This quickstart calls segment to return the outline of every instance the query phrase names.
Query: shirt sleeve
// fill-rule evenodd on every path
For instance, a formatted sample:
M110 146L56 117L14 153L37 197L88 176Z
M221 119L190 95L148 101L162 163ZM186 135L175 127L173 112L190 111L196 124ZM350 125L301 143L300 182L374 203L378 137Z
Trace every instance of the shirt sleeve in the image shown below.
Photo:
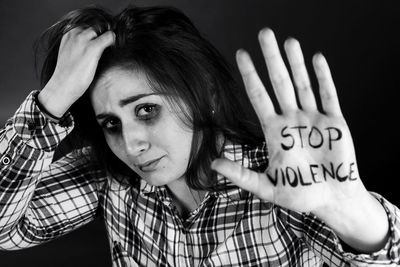
M334 232L322 221L314 215L310 213L302 214L288 210L280 209L279 217L286 221L291 229L301 238L303 238L306 243L314 252L318 256L326 263L330 266L399 266L400 262L400 210L395 206L378 194L370 193L378 199L383 206L387 214L389 222L389 237L387 242L381 250L368 254L358 253L349 250Z
M32 246L50 240L68 232L88 222L94 218L98 203L98 195L100 183L104 176L100 170L93 167L88 158L87 150L75 151L52 163L52 159L55 149L66 136L73 130L73 118L67 114L62 123L56 123L48 119L40 110L36 104L35 96L39 91L34 91L29 95L16 112L12 118L7 121L5 128L0 131L0 249L17 249Z

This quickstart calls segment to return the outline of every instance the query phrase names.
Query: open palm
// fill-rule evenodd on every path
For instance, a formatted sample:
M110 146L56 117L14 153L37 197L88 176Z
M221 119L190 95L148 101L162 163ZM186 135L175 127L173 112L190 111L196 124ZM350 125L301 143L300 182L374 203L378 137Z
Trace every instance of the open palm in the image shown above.
M320 54L315 55L313 59L313 65L319 85L319 90L322 112L318 110L315 98L312 90L299 43L294 39L288 39L285 43L285 48L291 68L294 86L281 55L273 32L269 29L264 29L259 36L260 43L267 66L269 75L281 112L277 113L271 100L261 81L247 52L239 50L237 54L237 61L245 86L248 95L261 124L267 144L269 155L269 165L265 173L258 173L244 168L238 164L222 159L216 160L213 165L214 169L231 180L239 186L253 193L259 197L290 209L301 212L313 211L348 201L366 191L359 177L351 134L341 112L335 88L328 65L324 57Z

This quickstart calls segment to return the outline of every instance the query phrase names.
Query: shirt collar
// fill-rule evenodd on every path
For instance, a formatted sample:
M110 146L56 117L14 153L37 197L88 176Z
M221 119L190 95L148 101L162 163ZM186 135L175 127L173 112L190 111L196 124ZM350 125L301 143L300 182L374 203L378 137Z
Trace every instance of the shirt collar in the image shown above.
M149 184L143 179L140 179L140 192L145 194L150 193L156 192L157 187Z
M247 168L250 168L249 150L248 146L233 143L229 141L225 141L224 146L222 152L223 157L238 163ZM221 197L230 200L234 201L238 201L243 198L247 196L248 192L238 187L234 184L227 178L219 174L217 176L217 186L223 189L216 192L210 193L217 197ZM155 186L148 184L144 179L140 179L140 193L145 194L155 193L160 190L164 191L166 186Z

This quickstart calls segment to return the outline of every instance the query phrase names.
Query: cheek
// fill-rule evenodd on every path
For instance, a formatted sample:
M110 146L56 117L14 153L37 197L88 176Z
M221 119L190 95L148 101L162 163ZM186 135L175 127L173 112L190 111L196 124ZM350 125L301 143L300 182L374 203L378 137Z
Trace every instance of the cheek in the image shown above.
M122 145L120 141L116 138L112 136L104 134L106 142L106 143L110 149L113 153L115 155L122 161L126 163L124 151L122 148Z
M193 134L192 132L181 130L177 131L171 131L168 135L168 140L169 140L168 144L168 149L172 155L172 157L176 164L179 164L181 168L186 168L189 160L191 150ZM166 136L164 132L163 137L165 141Z

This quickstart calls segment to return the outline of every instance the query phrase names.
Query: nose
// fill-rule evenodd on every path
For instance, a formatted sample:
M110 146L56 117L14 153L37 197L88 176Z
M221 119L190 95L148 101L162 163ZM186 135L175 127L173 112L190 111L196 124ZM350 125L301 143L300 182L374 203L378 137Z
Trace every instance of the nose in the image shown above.
M128 155L136 157L145 152L150 148L150 143L148 139L148 135L146 131L143 129L138 128L140 127L130 127L125 130L124 129L123 136L124 146Z

